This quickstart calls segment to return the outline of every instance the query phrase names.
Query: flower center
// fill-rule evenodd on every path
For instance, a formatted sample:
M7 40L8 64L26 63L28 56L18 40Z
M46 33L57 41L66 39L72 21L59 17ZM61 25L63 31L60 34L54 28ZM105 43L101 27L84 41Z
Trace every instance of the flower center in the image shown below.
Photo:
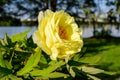
M67 36L67 32L63 27L59 27L59 33L58 33L61 39L63 39L67 40L68 38Z

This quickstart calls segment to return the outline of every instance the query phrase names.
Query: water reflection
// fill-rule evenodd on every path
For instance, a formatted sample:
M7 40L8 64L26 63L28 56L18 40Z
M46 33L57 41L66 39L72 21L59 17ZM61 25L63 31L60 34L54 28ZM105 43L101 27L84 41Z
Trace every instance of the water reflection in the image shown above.
M114 25L110 26L112 25L107 25L103 27L100 26L96 27L96 31L101 32L104 28L105 31L109 31L109 34L112 36L116 37L120 37L120 27ZM93 36L93 31L94 31L92 26L88 26L90 27L81 27L83 32L82 36L84 37L82 38L88 38Z
M16 26L12 27L7 27L1 26L0 29L0 38L3 38L5 33L9 34L7 35L9 36L14 35L20 32L26 31L27 29L32 28L29 34L28 33L28 37L32 35L33 33L33 32L38 28L34 26L34 27L23 26L21 27L22 26L18 27L19 26L15 27ZM105 25L107 26L101 27L101 26L96 28L97 31L100 32L101 32L104 27L104 30L108 30L111 31L110 35L116 37L120 37L120 32L119 28L115 27L117 26ZM93 36L93 27L89 26L91 27L82 26L81 28L83 32L82 37L84 38L88 38Z

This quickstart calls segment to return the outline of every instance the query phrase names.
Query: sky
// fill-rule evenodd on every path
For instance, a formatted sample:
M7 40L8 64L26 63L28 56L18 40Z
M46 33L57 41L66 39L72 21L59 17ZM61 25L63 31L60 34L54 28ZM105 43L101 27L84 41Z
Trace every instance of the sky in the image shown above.
M106 2L108 1L105 0L100 0L100 6L103 12L107 12L111 9L115 9L115 6L106 6ZM115 0L110 0L113 1ZM95 0L95 1L96 1L97 0Z

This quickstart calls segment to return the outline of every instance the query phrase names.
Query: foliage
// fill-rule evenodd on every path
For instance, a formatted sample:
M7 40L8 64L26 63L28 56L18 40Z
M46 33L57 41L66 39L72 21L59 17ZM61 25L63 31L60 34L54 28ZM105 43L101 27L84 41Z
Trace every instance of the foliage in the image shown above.
M0 20L0 26L17 26L21 25L21 21L19 19L11 17L11 16L2 15L0 18L1 22Z
M89 80L101 80L98 78L94 76L99 73L110 74L105 71L100 69L95 68L94 69L92 65L91 68L88 63L80 62L79 60L82 54L83 53L79 54L79 53L75 55L72 59L67 62L63 60L51 60L48 55L47 55L39 48L33 43L32 38L32 37L27 38L26 36L30 30L27 30L27 31L20 33L10 37L7 36L7 33L4 37L4 39L0 39L0 80L4 80L8 79L13 80L28 80L41 79L52 80L57 79L70 80L74 79Z
M2 6L8 1L6 0L0 0L0 6ZM0 7L0 8L1 8L2 7Z
M23 20L25 21L21 21L22 25L33 26L37 26L38 24L38 22L36 21L31 21Z
M80 10L82 5L84 4L89 6L94 5L95 5L95 4L94 0L88 1L90 0L63 0L65 1L61 0L10 0L5 3L8 5L12 5L16 6L13 8L16 10L11 11L13 10L10 10L8 9L12 7L10 6L5 6L5 8L6 8L10 11L6 11L5 10L6 14L17 16L17 17L19 16L23 17L22 16L27 14L28 16L29 14L29 18L36 18L36 16L38 16L39 11L43 11L47 9L51 9L52 11L63 10L64 10L72 15L77 16L79 15L78 9L79 11ZM76 8L77 10L75 10Z

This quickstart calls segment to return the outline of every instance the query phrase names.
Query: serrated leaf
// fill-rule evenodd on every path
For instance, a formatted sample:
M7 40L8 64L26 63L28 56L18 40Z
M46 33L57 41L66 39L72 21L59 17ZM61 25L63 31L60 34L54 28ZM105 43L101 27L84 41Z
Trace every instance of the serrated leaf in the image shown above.
M5 77L11 74L12 72L12 70L5 68L4 68L0 66L0 80Z
M30 71L36 66L37 66L37 65L40 60L41 53L41 49L39 48L37 48L35 53L33 55L32 53L26 64L21 70L17 72L17 75L22 75L29 72Z
M25 31L17 34L10 37L12 41L12 42L24 40L24 39L30 31L32 29L29 29Z

